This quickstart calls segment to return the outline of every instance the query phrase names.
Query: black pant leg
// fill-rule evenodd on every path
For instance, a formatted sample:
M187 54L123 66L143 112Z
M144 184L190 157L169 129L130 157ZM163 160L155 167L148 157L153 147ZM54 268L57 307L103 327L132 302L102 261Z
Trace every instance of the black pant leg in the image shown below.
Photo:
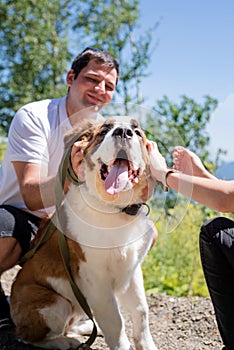
M234 350L234 221L223 217L219 217L208 221L202 226L200 236L200 248L201 260L205 278L214 308L216 316L218 327L223 341L228 350Z

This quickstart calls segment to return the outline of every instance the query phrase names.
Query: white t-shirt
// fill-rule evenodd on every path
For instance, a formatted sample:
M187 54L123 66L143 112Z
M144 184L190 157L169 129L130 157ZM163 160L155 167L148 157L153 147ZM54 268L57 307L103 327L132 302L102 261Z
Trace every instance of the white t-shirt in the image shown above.
M8 143L5 155L0 168L0 204L7 204L29 211L26 206L21 195L16 174L11 161L21 161L39 164L47 167L47 172L48 176L56 174L63 153L64 145L63 141L64 135L71 127L66 111L66 97L55 99L45 100L28 104L19 109L14 117L9 130ZM40 217L45 215L45 210L39 210L31 213Z
M37 216L42 217L54 211L54 207L38 210L32 212L27 208L21 195L17 178L12 161L21 161L39 164L43 170L43 174L49 176L55 176L57 172L64 150L64 135L72 128L66 110L66 97L51 99L31 103L24 106L18 110L14 117L9 130L8 143L4 158L0 167L0 204L8 204L32 213Z

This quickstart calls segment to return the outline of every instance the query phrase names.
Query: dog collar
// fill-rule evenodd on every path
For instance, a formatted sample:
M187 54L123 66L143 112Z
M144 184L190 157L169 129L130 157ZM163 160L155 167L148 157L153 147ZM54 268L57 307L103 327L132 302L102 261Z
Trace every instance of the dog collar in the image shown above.
M148 216L150 212L150 206L149 208L148 204L144 203L139 203L137 204L133 204L126 207L122 209L122 212L124 212L129 215L132 215L133 216L137 214L140 208L144 205L147 207L147 211L146 216Z
M70 181L76 185L80 185L84 183L84 181L80 181L76 174L75 173L72 167L70 156L69 155L68 168L67 166L67 171L66 175L69 180Z

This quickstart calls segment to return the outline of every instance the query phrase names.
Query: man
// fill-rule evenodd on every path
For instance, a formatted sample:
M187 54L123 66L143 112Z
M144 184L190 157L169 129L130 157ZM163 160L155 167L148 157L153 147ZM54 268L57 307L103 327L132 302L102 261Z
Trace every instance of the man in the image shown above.
M234 350L234 221L224 217L218 217L204 223L201 229L200 236L200 252L202 265L205 277L215 312L218 326L224 345L223 350ZM179 146L175 148L173 153L174 167L176 171L168 169L164 159L159 152L155 143L151 142L149 146L151 153L151 170L154 177L173 189L194 200L217 211L234 213L234 180L226 181L218 179L206 170L198 156L189 150Z
M29 248L30 242L36 233L41 218L54 210L54 180L64 151L63 138L65 133L76 123L87 117L87 113L78 113L89 107L92 111L92 118L98 119L98 111L112 99L119 78L119 66L116 60L108 53L92 48L87 48L75 58L66 77L66 83L68 87L68 93L65 97L34 102L22 107L16 114L12 122L9 132L7 149L0 170L0 275L5 271L16 265L20 258ZM0 330L11 325L8 303L1 287L0 298ZM76 169L81 157L78 151L79 147L74 146L71 155L71 161L74 169Z

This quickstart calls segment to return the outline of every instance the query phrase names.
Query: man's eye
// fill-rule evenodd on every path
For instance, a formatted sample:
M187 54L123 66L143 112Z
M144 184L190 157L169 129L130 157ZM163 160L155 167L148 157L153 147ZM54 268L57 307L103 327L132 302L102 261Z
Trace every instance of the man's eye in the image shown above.
M87 78L90 82L97 83L99 82L93 78L89 77Z
M114 87L111 85L106 85L106 90L113 91L114 91Z

